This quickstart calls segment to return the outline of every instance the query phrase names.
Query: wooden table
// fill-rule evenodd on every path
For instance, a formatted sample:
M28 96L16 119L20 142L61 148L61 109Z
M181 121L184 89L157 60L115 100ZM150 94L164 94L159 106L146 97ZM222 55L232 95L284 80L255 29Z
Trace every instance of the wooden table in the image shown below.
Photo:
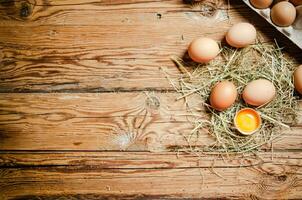
M284 137L275 142L273 159L269 146L265 146L259 156L234 156L224 161L220 156L205 155L198 157L193 154L175 153L174 148L188 144L183 137L191 132L192 125L187 121L184 102L174 100L177 96L162 70L163 68L173 79L180 73L168 57L173 55L182 56L191 40L199 36L208 36L217 40L222 40L225 33L232 24L242 21L248 21L256 25L258 32L265 40L272 41L275 37L295 62L301 63L301 50L274 29L239 0L231 0L229 10L227 1L219 0L212 4L205 0L200 7L192 8L179 0L16 0L0 0L0 7L0 160L0 199L201 199L302 199L302 119L289 130L285 131ZM200 138L198 145L204 145L213 140L205 133ZM209 13L200 13L201 9L208 9ZM196 100L196 106L200 106Z

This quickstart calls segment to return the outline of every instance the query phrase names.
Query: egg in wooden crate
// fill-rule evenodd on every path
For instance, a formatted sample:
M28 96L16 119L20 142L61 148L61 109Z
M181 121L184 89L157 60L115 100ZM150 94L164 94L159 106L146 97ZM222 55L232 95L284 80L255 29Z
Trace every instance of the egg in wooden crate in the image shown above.
M250 0L250 3L256 8L260 9L264 9L270 7L270 6L273 2L273 0Z
M288 26L289 26L293 24L296 18L296 10L295 6L291 3L286 1L281 1L273 6L271 10L271 20L278 26L283 26L281 27Z

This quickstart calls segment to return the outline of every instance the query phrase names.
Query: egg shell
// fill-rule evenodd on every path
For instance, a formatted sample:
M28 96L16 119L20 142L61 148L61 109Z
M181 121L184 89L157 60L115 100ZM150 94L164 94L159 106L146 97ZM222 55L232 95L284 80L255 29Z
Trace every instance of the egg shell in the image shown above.
M285 1L281 1L273 6L271 10L271 19L275 25L284 27L289 26L294 23L294 22L296 18L296 9L292 3Z
M234 124L236 128L241 134L246 135L250 135L256 132L260 129L262 122L260 115L257 111L251 108L244 108L239 111L236 114L234 118Z
M188 51L188 53L191 59L196 62L201 63L206 63L213 59L218 55L220 50L218 45L217 42L210 38L209 38L204 37L200 38L193 40L189 46Z
M273 0L250 0L250 2L255 8L262 9L268 8L273 2Z
M294 75L294 82L295 88L302 96L302 65L301 65L295 70Z
M247 85L244 89L242 95L242 97L247 104L254 106L261 106L266 104L270 102L274 98L276 94L276 90L272 82L269 81L265 79L259 79L257 80L251 81L251 82L247 84Z
M245 47L251 44L255 43L256 37L256 30L254 26L252 24L243 22L244 23L238 23L232 26L229 30L226 35L226 40L229 45L234 47L239 48Z
M219 111L222 111L232 106L236 99L238 94L235 86L232 82L228 81L224 81L217 83L212 89L210 96L210 103L213 108Z
M296 9L297 15L294 23L293 24L293 28L297 30L300 30L302 34L302 4L301 6L297 6ZM302 50L302 45L301 48ZM302 43L302 40L301 41Z

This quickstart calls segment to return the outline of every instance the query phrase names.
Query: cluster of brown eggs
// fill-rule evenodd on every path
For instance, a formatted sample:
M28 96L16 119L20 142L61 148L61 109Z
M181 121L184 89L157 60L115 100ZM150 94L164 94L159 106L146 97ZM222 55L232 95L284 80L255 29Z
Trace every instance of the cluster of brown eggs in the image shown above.
M285 27L289 26L293 24L296 18L297 14L295 6L297 6L302 5L302 1L300 0L290 0L290 2L283 0L275 0L275 2L272 0L250 0L250 2L255 8L260 9L264 9L272 7L271 8L270 14L272 22L278 26Z
M267 80L256 80L248 84L243 93L243 99L248 103L254 106L259 106L264 104L273 99L276 91L273 84ZM219 45L213 39L202 37L192 41L188 49L188 53L192 60L196 62L202 63L206 63L212 60L219 54L220 50ZM232 82L228 81L223 81L216 84L213 88L210 97L210 103L213 108L219 111L222 111L230 107L235 101L237 97L237 91L235 86ZM256 39L256 29L252 24L248 23L239 23L232 26L227 33L225 37L228 44L234 47L239 48L245 47L249 45L254 43ZM257 95L251 95L253 91L257 91Z
M192 60L199 63L206 63L210 61L216 57L219 54L220 50L218 43L214 40L210 38L202 37L196 39L192 41L188 49L188 53ZM240 48L245 47L249 45L254 43L256 39L256 30L254 26L252 24L248 23L237 23L230 28L226 35L226 40L229 45L233 47Z
M259 80L254 80L247 84L243 91L242 96L243 100L248 104L254 106L262 106L268 104L276 95L276 90L274 84L268 80L264 79L257 79ZM237 98L238 94L236 87L232 82L226 80L218 83L212 88L210 96L210 105L215 109L219 111L224 111L233 105ZM188 49L188 54L193 61L200 63L206 63L212 60L219 54L220 50L218 43L210 38L202 37L192 41ZM251 23L239 23L232 26L228 31L225 37L228 44L233 47L238 48L242 48L254 43L256 39L256 29ZM246 110L245 108L244 112L250 111L247 115L242 115L241 119L241 124L243 124L247 127L252 127L251 124L257 124L256 122L252 123L246 123L250 120L249 117L253 117L259 121L261 116L253 109ZM302 94L302 65L294 72L294 81L297 91ZM253 133L256 131L252 129L249 131L240 131L241 133L246 134ZM261 123L259 123L258 129Z

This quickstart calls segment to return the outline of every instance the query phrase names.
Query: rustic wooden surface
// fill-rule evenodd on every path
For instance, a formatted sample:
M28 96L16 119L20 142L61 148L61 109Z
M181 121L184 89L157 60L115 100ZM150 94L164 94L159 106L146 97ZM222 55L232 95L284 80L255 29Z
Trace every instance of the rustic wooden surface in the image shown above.
M172 55L184 56L188 44L193 38L204 35L220 40L231 25L242 20L255 24L260 36L267 41L271 41L275 38L296 63L302 62L301 50L272 28L239 0L231 0L229 7L227 1L216 0L214 15L203 15L199 9L192 8L179 0L106 0L102 1L88 0L0 0L0 7L0 199L302 199L302 116L298 120L298 124L291 124L291 130L284 130L284 137L275 141L273 157L269 145L263 146L263 152L258 155L232 156L228 158L212 155L197 156L190 154L174 152L175 148L188 145L183 136L190 134L191 125L188 121L184 102L174 100L177 96L170 84L166 79L162 69L166 71L172 78L180 74L169 58ZM196 139L196 145L206 145L214 140L205 133ZM190 103L203 113L202 107L196 97ZM204 0L202 6L208 5L208 1Z

